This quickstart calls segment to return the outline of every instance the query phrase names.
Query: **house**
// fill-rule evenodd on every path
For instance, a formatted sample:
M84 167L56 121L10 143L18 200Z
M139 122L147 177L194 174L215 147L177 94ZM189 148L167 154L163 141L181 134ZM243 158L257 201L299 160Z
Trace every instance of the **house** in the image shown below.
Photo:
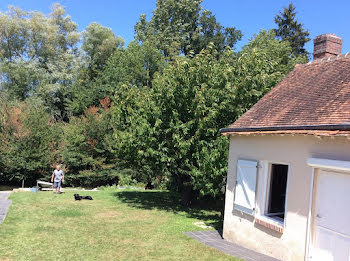
M228 240L282 260L334 260L339 261L350 260L350 73L350 53L341 55L342 39L334 34L325 34L314 38L314 61L302 65L298 65L276 86L248 111L229 127L221 130L222 134L228 136L230 141L223 237Z

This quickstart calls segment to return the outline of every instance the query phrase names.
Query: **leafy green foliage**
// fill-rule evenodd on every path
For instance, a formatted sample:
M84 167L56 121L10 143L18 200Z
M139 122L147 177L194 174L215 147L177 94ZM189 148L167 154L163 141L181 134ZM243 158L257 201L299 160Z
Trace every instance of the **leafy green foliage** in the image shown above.
M155 77L151 89L145 88L134 88L124 85L114 97L113 120L114 132L117 140L122 141L116 145L116 152L121 163L127 167L133 167L141 171L144 183L152 182L156 185L165 181L171 187L186 194L216 197L221 195L222 182L226 174L228 140L218 133L219 129L228 125L246 111L288 73L300 59L293 58L292 50L288 43L276 40L273 32L262 31L259 35L255 36L240 52L236 54L228 50L217 60L217 52L213 45L196 56L190 57L177 57L162 73Z
M91 23L83 33L83 38L82 49L85 53L84 57L77 81L72 85L67 96L66 106L71 114L80 115L84 113L84 109L93 106L99 106L99 100L111 94L106 89L102 89L100 84L96 82L96 78L98 78L105 68L108 60L117 50L122 50L124 40L120 37L115 36L111 29L102 26L97 23Z
M64 8L58 4L55 4L50 15L46 17L42 13L36 12L26 12L18 8L10 7L7 13L0 13L0 73L3 80L2 87L10 93L9 97L24 100L26 97L35 96L39 97L45 105L49 108L51 113L57 118L66 118L64 105L67 89L73 82L80 65L77 46L80 36L77 30L77 26L65 12Z
M71 173L70 175L66 175L65 184L67 186L71 186L89 188L95 188L100 186L109 185L113 185L118 184L120 173L121 172L115 169L107 169L105 170L97 170L99 171L85 170L81 171L78 173Z
M131 42L126 49L117 49L108 60L103 70L98 73L98 77L92 80L87 81L83 79L75 85L73 87L71 91L71 98L67 103L70 112L76 115L79 115L83 113L85 108L91 106L99 106L99 100L103 99L107 96L112 96L117 92L121 85L134 86L140 88L146 86L150 88L155 74L162 71L166 64L164 58L156 48L147 41L143 45L139 45L135 42Z
M108 62L105 70L98 81L100 86L102 85L105 90L117 91L120 86L124 84L129 86L146 87L152 87L152 81L156 72L160 72L165 66L165 60L158 50L149 42L145 42L144 44L140 45L135 42L131 42L125 50L119 50L115 52Z
M59 150L59 142L61 133L60 124L51 122L51 116L34 100L29 100L16 104L11 104L3 102L1 105L0 116L1 122L0 141L1 145L0 150L0 165L4 165L4 169L3 179L15 182L23 179L32 181L47 174L50 168L59 158L58 152Z
M150 21L147 21L145 14L140 16L140 21L135 25L136 39L141 42L150 41L167 57L171 57L180 54L188 55L191 52L197 54L203 49L207 47L210 42L214 43L215 47L219 53L223 52L226 47L233 47L236 42L242 38L242 32L232 27L224 27L218 23L215 17L210 11L206 10L202 11L201 0L158 0L156 8Z
M309 36L309 32L303 28L303 24L296 20L296 8L291 2L288 6L284 8L282 12L275 16L275 22L278 27L275 31L277 37L282 40L289 42L295 56L301 55L306 57L308 54L304 46L310 40Z
M92 71L97 70L101 70L105 66L106 62L109 58L117 49L122 48L124 41L121 37L116 37L112 30L109 28L104 27L94 22L88 26L83 34L83 41L82 48L86 53L88 57L89 61L89 69ZM91 80L94 77L90 77Z
M85 110L84 116L78 117L72 117L69 124L64 125L64 132L62 156L64 161L68 166L69 170L75 173L81 170L96 170L110 168L115 165L115 158L111 150L110 142L112 142L111 135L111 128L109 123L110 119L109 109L110 103L108 98L100 102L104 104L101 114L96 106Z
M164 170L168 172L175 186L181 191L186 190L188 186L200 191L202 195L207 194L215 197L219 191L215 188L221 181L225 173L226 159L226 146L217 146L219 144L224 145L225 141L218 132L219 128L226 126L231 120L225 122L221 119L227 119L234 114L235 108L234 102L235 90L227 81L230 68L225 59L217 61L216 56L216 50L208 49L192 59L184 58L179 58L164 71L163 75L155 80L152 94L159 111L158 121L160 122L156 135L157 144L161 145L162 155L154 165L163 165ZM206 182L204 178L211 181L212 187L202 186ZM219 162L211 165L209 162L220 158Z
M146 88L139 88L135 86L122 85L116 94L113 99L114 105L111 109L113 115L112 120L112 124L114 131L114 137L117 141L114 147L120 166L137 169L138 171L138 180L145 183L154 183L156 186L165 181L166 173L163 165L155 164L162 156L161 146L155 136L158 130L160 121L159 118L159 110L151 96L150 89Z

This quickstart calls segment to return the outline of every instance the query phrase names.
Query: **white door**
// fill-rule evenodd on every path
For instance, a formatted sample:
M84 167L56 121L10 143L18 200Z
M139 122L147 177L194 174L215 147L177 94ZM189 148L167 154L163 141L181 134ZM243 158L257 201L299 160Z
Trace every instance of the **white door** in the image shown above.
M313 218L314 222L313 227L313 246L311 256L313 261L350 261L350 209L349 205L350 201L350 174L345 174L320 170L317 180L315 203Z

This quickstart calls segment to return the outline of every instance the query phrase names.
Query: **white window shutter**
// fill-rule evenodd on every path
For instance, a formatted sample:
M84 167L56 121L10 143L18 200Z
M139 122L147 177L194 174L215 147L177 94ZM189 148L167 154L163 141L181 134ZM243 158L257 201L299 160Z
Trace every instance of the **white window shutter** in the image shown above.
M258 162L250 160L238 160L237 163L236 181L234 207L236 209L249 214L253 214L255 207L256 188L257 172Z

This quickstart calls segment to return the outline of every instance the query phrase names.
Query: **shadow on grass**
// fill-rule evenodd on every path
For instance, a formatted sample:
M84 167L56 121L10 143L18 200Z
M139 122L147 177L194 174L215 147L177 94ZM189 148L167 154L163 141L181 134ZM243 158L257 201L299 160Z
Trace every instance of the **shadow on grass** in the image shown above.
M198 219L202 221L207 225L211 226L220 231L222 230L222 221L220 213L212 208L207 206L203 206L203 202L197 206L189 207L183 207L181 204L181 199L179 195L173 192L165 191L122 191L114 194L118 199L125 203L129 206L136 208L150 210L154 209L166 211L175 213L182 212L186 213L187 217L192 218Z

